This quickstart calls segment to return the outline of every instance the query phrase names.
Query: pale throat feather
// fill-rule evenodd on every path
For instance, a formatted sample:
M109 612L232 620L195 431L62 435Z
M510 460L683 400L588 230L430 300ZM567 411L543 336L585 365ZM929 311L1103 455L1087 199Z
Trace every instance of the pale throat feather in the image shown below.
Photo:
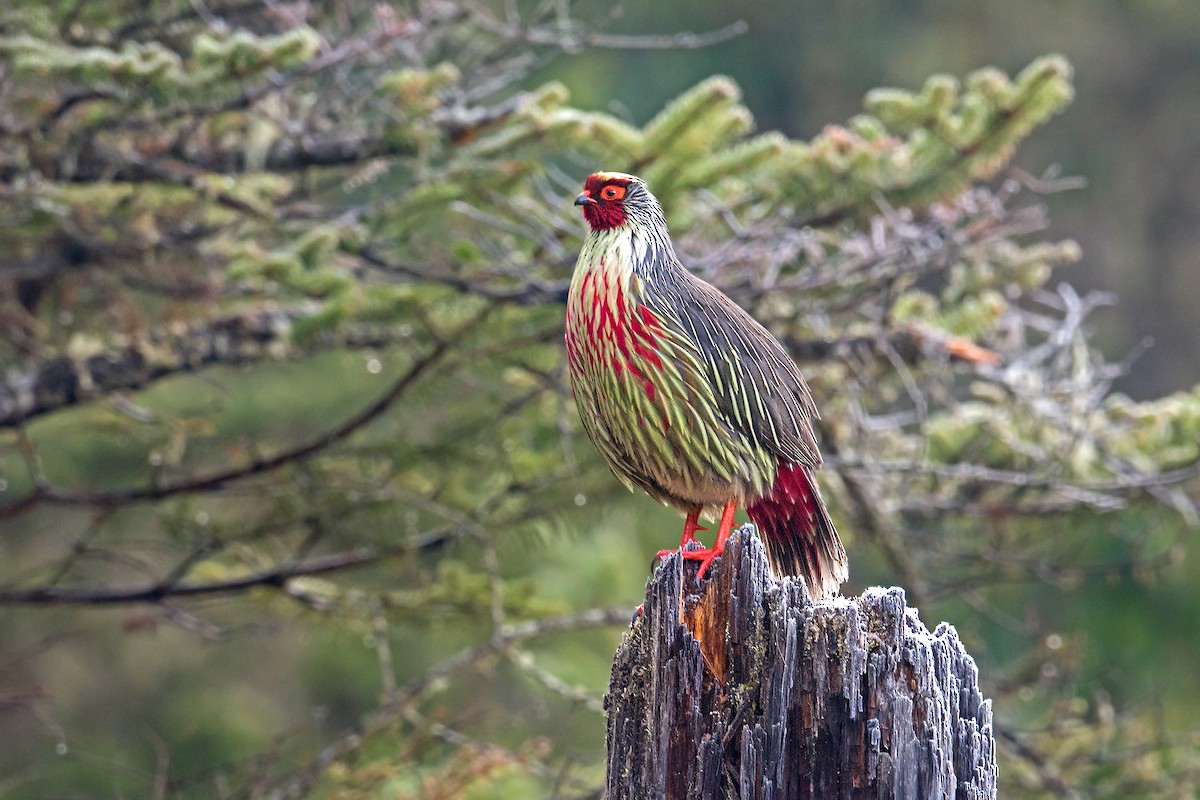
M602 345L597 339L598 327L603 328L606 321L601 315L626 319L633 313L635 304L643 295L643 282L634 271L635 258L645 258L648 249L645 239L627 225L614 229L592 232L586 238L574 271L568 297L567 320L568 355L574 363L583 353Z
M607 277L611 293L621 292L623 296L631 300L641 295L641 281L635 273L634 264L647 258L648 244L645 237L638 234L629 224L617 228L590 233L586 238L574 271L570 292L572 297L578 297L584 289L583 283L586 275L591 273L594 278ZM596 281L589 281L589 287L596 286ZM594 298L588 297L589 304Z

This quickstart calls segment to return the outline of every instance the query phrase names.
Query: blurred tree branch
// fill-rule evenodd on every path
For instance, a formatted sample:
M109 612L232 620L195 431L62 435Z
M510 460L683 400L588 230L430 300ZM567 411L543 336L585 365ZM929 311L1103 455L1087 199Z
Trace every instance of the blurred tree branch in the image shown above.
M309 441L269 457L256 460L246 465L178 482L144 487L95 492L80 492L58 489L40 480L30 493L7 505L0 506L0 520L19 514L38 504L85 505L102 507L165 499L178 494L212 491L234 481L282 467L317 454L366 425L390 408L421 376L450 350L451 341L441 341L427 354L420 358L378 398L338 426Z
M92 587L65 587L43 586L24 590L0 588L0 603L11 605L100 605L138 603L156 603L195 596L244 592L259 587L274 588L287 593L290 581L295 578L328 574L371 564L391 555L374 552L346 552L326 555L300 563L279 566L242 576L221 580L198 583L180 581L187 571L187 562L180 569L181 575L172 575L158 583L143 587L125 588L108 586ZM407 553L413 549L406 547L398 552ZM199 550L195 555L202 558L205 554Z

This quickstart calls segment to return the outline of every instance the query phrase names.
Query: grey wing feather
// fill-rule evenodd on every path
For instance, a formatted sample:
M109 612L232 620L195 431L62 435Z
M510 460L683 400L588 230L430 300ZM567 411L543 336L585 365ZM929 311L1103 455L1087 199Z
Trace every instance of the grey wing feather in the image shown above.
M822 464L811 421L819 416L809 390L798 368L779 342L749 314L713 286L681 269L683 277L669 297L656 293L655 309L673 317L696 345L713 385L720 412L730 426L788 462L816 468Z

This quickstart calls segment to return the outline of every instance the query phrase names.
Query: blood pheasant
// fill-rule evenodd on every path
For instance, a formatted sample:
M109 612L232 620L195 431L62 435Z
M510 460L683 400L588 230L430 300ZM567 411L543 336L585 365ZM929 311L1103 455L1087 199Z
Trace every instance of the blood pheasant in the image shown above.
M660 204L639 177L603 172L590 175L576 201L591 228L578 259L568 297L566 341L571 382L585 429L616 475L627 485L687 514L681 544L685 558L701 561L700 578L723 549L739 505L757 526L775 573L801 576L814 597L832 596L847 576L846 556L813 476L821 461L811 421L817 414L811 394L794 362L770 333L725 295L684 268L676 256ZM719 512L720 524L713 548L686 549L695 538L700 516L715 517Z

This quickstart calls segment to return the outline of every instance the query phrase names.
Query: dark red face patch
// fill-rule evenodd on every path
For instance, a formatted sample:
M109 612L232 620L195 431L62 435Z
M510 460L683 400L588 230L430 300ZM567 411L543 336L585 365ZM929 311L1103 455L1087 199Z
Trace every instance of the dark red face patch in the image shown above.
M630 182L625 179L609 177L599 173L589 176L584 186L584 193L597 202L582 206L584 217L593 231L602 231L619 227L625 223L628 217L624 205L625 196Z

